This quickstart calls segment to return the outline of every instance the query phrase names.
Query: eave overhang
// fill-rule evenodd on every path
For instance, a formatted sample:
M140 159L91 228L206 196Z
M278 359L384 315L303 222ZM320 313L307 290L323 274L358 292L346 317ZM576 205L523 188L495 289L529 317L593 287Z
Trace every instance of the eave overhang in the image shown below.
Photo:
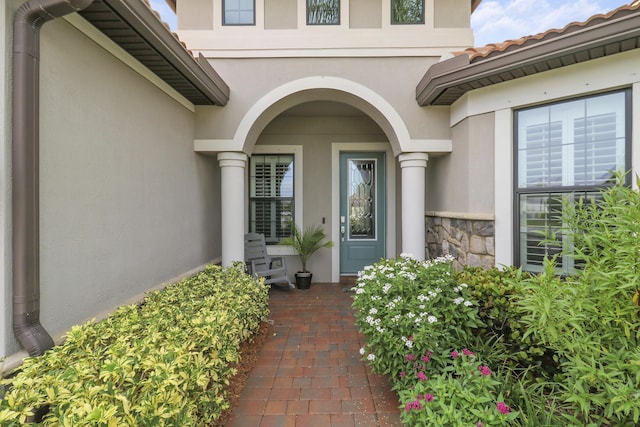
M610 16L605 16L600 19L596 16L583 24L571 24L558 32L552 31L545 33L540 37L525 38L522 42L507 43L507 48L503 50L492 49L487 55L477 54L478 50L473 50L473 54L465 52L431 66L416 87L416 99L420 106L439 105L451 105L468 91L535 74L634 49L640 48L640 7L622 7Z
M201 54L196 59L150 8L143 0L95 0L91 5L79 13L85 19L131 55L188 100L195 105L215 105L224 106L228 102L230 90L228 86Z

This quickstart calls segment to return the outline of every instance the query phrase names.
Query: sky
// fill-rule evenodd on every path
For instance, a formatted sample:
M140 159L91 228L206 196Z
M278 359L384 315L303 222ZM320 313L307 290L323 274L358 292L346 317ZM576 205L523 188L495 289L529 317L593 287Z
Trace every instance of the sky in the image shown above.
M583 21L596 14L610 11L630 1L620 0L483 0L477 10L472 14L471 22L475 37L475 46L481 46L491 43L496 43L542 32L552 28L561 28L570 22ZM159 12L163 20L169 24L172 30L176 30L176 20L175 15L164 0L150 0L152 7Z

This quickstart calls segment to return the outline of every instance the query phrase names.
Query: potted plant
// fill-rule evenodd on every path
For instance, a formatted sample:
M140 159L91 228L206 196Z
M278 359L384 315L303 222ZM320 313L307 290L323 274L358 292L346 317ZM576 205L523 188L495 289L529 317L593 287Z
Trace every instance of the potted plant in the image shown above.
M307 270L307 262L311 256L320 248L333 246L333 242L329 240L322 226L317 224L306 227L303 232L292 220L291 223L292 235L280 241L280 244L290 246L296 251L300 259L302 266L302 270L295 274L297 289L309 289L312 277L312 273Z

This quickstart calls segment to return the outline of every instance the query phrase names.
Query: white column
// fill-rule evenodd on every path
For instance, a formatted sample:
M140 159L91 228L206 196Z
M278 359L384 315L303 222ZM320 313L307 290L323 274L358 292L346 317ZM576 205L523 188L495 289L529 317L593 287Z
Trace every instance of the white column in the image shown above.
M246 154L238 152L224 152L218 154L218 159L221 169L221 211L222 267L228 267L235 261L244 261L244 230L245 208L245 169L248 158Z
M413 255L417 260L425 260L425 177L428 158L428 154L424 153L405 153L398 156L402 173L401 180L402 190L402 252Z

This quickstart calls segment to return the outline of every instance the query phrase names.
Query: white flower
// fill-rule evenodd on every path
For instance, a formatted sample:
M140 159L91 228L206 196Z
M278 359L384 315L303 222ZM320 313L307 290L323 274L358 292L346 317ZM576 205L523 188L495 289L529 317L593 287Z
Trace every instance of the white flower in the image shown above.
M406 259L415 259L415 256L413 254L407 253L401 253L400 256L401 258Z
M427 317L427 319L429 323L435 323L437 322L437 318L435 316L431 315Z
M383 293L387 294L390 289L391 289L392 285L390 283L386 283L383 287L382 292L383 290Z
M458 305L462 303L463 303L464 299L463 297L459 297L453 300L454 305L455 304Z
M425 305L424 304L420 304L419 307L421 309L425 309Z
M416 317L415 316L415 314L411 312L410 312L406 315L410 318Z
M369 313L373 315L376 314L378 313L376 312L378 312L376 308L374 307L375 308L371 308L369 311Z
M405 346L410 349L413 347L413 342L409 340L405 342Z
M392 309L395 308L395 303L393 301L389 301L391 302L388 302L386 306L388 309Z
M469 301L465 300L463 304L468 307L473 306L473 303Z
M362 288L358 288L357 290L356 288L356 292L357 296L359 294L364 294L365 292L366 291Z
M466 288L469 286L465 283L463 283L458 286L461 288Z
M384 333L385 329L379 326L377 326L376 329L379 333Z
M365 354L365 348L363 347L361 347L359 351L360 354L363 355Z
M375 354L372 353L367 356L367 360L372 361L376 359L376 358Z

